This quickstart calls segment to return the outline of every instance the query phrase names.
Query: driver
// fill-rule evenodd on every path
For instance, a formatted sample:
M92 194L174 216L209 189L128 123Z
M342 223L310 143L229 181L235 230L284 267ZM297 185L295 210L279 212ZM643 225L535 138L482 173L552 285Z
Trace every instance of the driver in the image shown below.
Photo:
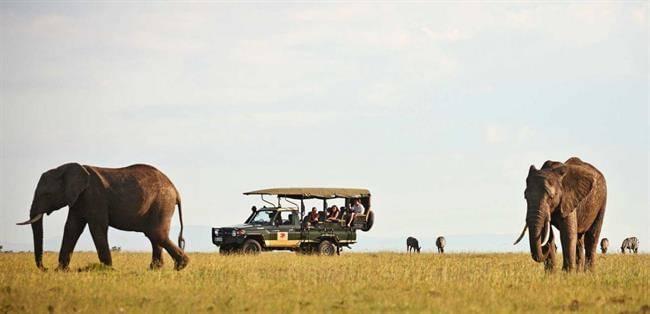
M282 223L282 221L281 212L280 212L276 215L275 220L275 225L281 225Z

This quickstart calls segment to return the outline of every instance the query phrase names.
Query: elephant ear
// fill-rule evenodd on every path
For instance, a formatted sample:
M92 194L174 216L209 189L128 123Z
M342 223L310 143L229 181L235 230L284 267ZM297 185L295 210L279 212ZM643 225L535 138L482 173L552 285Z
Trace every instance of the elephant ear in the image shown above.
M90 174L84 167L77 163L72 163L61 166L62 177L64 185L65 197L67 203L69 207L72 207L76 202L79 196L87 187L89 183L89 178Z
M561 178L562 186L562 196L560 206L561 213L564 218L574 211L583 207L591 196L595 188L595 181L591 173L579 167L572 167L562 166L554 169L554 172L558 174Z

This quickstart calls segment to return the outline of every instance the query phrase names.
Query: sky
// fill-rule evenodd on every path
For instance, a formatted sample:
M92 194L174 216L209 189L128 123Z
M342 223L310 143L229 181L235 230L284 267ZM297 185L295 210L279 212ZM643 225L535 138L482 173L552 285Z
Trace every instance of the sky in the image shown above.
M7 249L31 249L31 228L14 225L26 219L39 174L68 162L116 168L137 163L152 164L169 176L182 195L185 225L200 229L241 223L260 200L240 193L261 188L292 186L359 187L371 189L376 222L371 232L362 234L359 249L400 249L406 236L417 236L431 247L436 235L472 239L473 245L453 248L460 251L494 246L499 251L527 250L527 244L511 245L523 227L526 208L523 193L529 166L577 156L601 169L608 182L608 205L601 235L617 245L627 236L639 236L642 251L650 241L649 222L648 2L398 2L279 2L259 3L199 2L189 3L142 1L133 3L35 2L0 2L0 243ZM45 218L46 249L58 250L67 213L66 207ZM119 245L122 238L136 239L128 248L147 250L151 247L143 236L112 230L109 243ZM186 237L188 250L210 240L208 231ZM79 248L92 249L89 232L85 231ZM172 240L179 221L174 218Z

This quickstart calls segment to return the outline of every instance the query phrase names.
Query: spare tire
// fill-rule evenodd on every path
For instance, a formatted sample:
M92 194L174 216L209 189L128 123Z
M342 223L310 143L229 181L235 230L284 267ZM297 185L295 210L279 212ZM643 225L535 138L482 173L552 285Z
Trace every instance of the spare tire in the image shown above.
M362 229L362 231L366 232L370 230L372 227L374 223L374 213L372 210L368 212L366 223Z

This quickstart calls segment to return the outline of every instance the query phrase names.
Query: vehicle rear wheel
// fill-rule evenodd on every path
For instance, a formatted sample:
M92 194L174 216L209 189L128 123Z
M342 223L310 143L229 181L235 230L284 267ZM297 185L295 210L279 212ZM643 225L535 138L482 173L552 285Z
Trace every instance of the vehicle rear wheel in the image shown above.
M369 210L367 218L366 223L362 229L365 232L369 231L372 227L374 223L374 212Z
M318 247L318 251L320 255L331 256L335 254L336 252L336 248L333 243L327 240L323 240L319 245Z
M241 248L241 253L246 254L255 255L260 253L262 248L259 242L253 239L247 239L243 244Z

